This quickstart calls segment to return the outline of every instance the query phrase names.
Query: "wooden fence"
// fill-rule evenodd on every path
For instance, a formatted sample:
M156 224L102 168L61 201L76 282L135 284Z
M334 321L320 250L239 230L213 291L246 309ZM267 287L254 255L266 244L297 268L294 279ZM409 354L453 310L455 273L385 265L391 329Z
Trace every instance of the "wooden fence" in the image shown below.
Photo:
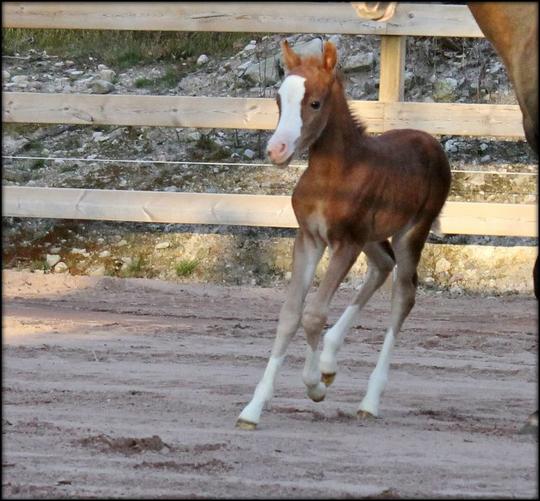
M382 132L391 128L412 127L436 134L522 138L521 114L517 105L403 102L403 82L406 36L483 37L466 6L434 4L398 4L395 15L389 22L379 23L358 18L351 3L250 2L246 3L183 3L3 2L3 27L83 29L273 32L278 33L370 34L382 35L379 96L379 101L350 101L351 109L366 121L369 132ZM269 196L42 188L6 186L3 190L3 216L67 218L106 220L291 227L297 226L288 197ZM277 109L273 99L163 96L104 95L4 92L2 122L254 129L273 129L277 121ZM507 204L447 202L441 215L441 231L445 233L527 236L537 236L537 204Z

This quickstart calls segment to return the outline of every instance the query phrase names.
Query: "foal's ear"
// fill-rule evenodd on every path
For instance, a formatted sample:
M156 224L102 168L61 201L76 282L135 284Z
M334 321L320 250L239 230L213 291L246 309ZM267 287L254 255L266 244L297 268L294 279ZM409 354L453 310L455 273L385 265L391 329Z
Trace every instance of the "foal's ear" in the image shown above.
M337 53L336 46L332 42L326 41L323 47L323 67L329 72L333 72L337 62Z
M300 57L291 49L289 45L287 40L284 40L281 45L282 49L283 56L283 60L287 69L290 70L296 66L300 65L301 61Z

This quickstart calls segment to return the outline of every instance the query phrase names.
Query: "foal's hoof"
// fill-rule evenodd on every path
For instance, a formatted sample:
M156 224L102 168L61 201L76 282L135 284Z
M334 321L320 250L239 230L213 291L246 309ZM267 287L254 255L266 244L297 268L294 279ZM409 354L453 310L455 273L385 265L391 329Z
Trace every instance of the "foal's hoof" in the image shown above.
M312 387L308 389L308 395L311 400L315 402L320 402L324 400L325 398L326 392L326 388L323 384L319 383L314 387Z
M370 420L377 419L377 416L367 411L363 410L359 410L357 413L357 418L360 419L368 419Z
M239 429L247 430L251 431L256 429L257 424L252 422L241 419L238 419L236 423L236 427L241 428Z
M327 387L331 385L334 381L336 374L337 373L322 373L321 376L321 380Z

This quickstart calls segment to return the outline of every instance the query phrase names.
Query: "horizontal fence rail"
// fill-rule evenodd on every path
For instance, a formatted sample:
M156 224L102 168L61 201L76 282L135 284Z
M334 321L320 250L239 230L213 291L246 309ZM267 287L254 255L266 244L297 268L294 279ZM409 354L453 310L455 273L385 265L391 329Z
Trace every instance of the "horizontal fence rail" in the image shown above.
M185 193L115 190L107 190L5 186L3 194L3 216L124 221L158 223L208 224L296 228L297 224L289 196L229 194ZM537 236L537 207L533 204L480 203L475 202L446 202L440 216L440 232L448 234L481 234L505 236Z
M278 111L275 101L269 98L243 98L119 95L65 94L18 92L4 92L2 122L105 125L156 126L209 128L272 129L277 125ZM435 134L510 137L523 138L522 115L517 105L480 105L460 103L433 103L362 101L353 100L349 102L352 112L366 123L369 132L377 133L396 128L416 128Z
M359 18L352 4L343 2L181 2L130 2L2 2L3 27L14 28L98 29L129 30L248 32L395 35L428 36L484 37L466 6L416 3L398 3L395 14L389 21L380 23Z

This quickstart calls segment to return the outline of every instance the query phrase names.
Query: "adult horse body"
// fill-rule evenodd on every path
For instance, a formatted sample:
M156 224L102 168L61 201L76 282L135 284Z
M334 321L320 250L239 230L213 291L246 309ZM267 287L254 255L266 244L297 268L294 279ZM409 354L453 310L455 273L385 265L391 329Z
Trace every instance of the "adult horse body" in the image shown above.
M239 427L253 429L258 424L264 404L272 397L275 378L284 358L289 343L301 322L308 342L303 378L309 397L316 402L322 400L337 371L336 355L348 331L361 309L394 269L390 323L377 364L369 379L367 392L359 407L359 414L377 416L380 398L387 379L391 352L399 330L414 304L417 284L417 265L428 234L448 195L451 176L447 158L438 141L426 132L410 129L392 130L373 138L366 133L364 126L354 119L348 107L341 79L335 70L337 56L334 44L325 41L322 57L301 58L283 42L284 61L289 72L278 92L277 101L280 113L279 123L268 144L268 155L275 165L286 166L296 151L309 148L308 166L295 187L292 203L299 227L294 246L293 269L286 299L280 313L276 337L269 362L250 402L242 411L237 422ZM362 250L368 258L368 270L365 282L354 300L331 330L325 334L322 354L318 350L321 333L326 323L330 300ZM313 299L303 308L305 298L314 276L316 267L327 246L331 254L327 271Z

